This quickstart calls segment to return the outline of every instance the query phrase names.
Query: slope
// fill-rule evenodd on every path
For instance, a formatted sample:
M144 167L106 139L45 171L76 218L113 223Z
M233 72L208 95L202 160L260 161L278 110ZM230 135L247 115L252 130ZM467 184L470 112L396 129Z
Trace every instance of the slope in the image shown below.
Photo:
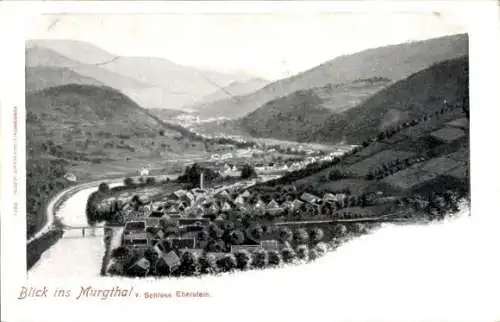
M361 78L383 77L396 81L408 76L437 62L462 56L468 54L468 35L460 34L415 42L370 49L357 53L338 57L309 70L288 78L274 82L253 93L232 98L228 98L198 107L200 116L205 117L223 116L233 118L244 116L270 101L298 90L303 90L315 87L319 87L329 84L349 83Z
M25 63L26 67L44 67L67 68L83 76L92 78L106 85L119 90L128 89L131 91L146 88L152 86L136 80L104 69L99 65L91 63L84 63L74 60L45 47L39 46L34 43L30 43L26 49L25 54Z
M248 94L262 88L270 82L260 78L253 78L246 81L235 81L209 95L202 97L202 104L205 104L230 97L231 96L238 96Z
M119 89L133 99L146 108L156 108L179 109L185 106L194 104L206 96L235 81L246 81L250 76L237 73L221 73L214 71L183 66L162 58L152 57L131 57L112 54L90 43L72 40L32 40L29 46L37 46L46 48L80 63L98 65L101 69L136 81L147 86L142 86L122 84L114 85L105 80L80 70L82 74L93 77L103 82L107 85Z
M243 129L253 136L306 142L312 140L312 134L320 128L332 113L339 113L355 106L371 95L386 87L390 83L390 79L382 78L359 79L349 84L329 84L325 86L302 91L297 91L291 94L269 102L243 118L241 122Z
M79 180L95 180L99 178L113 176L125 176L136 172L138 168L150 164L156 164L156 167L166 168L168 160L205 153L205 143L191 135L184 129L171 126L159 120L120 92L109 87L73 84L49 88L26 95L27 202L28 224L28 235L33 234L43 223L43 205L50 196L71 183L64 179L63 175L69 171L75 174Z
M468 97L468 56L460 58L444 61L412 75L406 79L398 82L374 95L356 107L339 114L332 115L318 131L311 136L314 141L327 142L337 142L344 138L347 142L357 144L394 124L421 117L425 114L436 112L446 105L461 105L464 97Z
M64 67L34 66L36 67L29 67L25 68L26 82L26 91L31 92L41 90L46 88L69 84L94 85L100 86L102 83L92 78L81 75L68 68Z

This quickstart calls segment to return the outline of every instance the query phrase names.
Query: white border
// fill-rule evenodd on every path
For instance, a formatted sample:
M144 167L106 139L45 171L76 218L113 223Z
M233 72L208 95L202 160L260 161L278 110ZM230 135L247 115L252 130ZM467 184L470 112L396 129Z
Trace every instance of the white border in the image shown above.
M0 3L0 37L2 44L0 66L0 101L2 121L1 226L2 321L104 320L134 321L141 319L156 320L255 321L300 320L309 319L331 321L337 316L338 320L347 320L347 315L335 315L341 308L328 301L328 297L342 299L330 294L328 281L318 287L317 293L303 293L311 290L307 282L296 281L293 286L282 283L282 275L276 275L276 283L243 290L238 288L238 278L227 280L216 290L217 296L209 300L160 302L108 301L95 300L83 302L64 300L17 301L14 297L25 280L25 222L22 212L13 217L11 204L17 201L20 209L25 209L25 183L20 179L18 183L18 193L14 199L12 177L12 106L18 106L18 118L24 120L24 60L24 32L32 16L43 12L60 13L69 12L102 13L156 13L161 12L182 13L253 13L298 12L302 13L352 11L377 12L426 12L452 8L467 17L470 38L471 84L471 133L472 213L470 245L480 249L462 249L464 254L475 265L467 266L471 273L456 280L458 287L450 287L449 296L461 291L471 301L457 303L456 311L451 311L444 295L442 306L409 305L404 299L415 300L410 288L407 293L389 297L396 302L386 306L374 306L378 298L389 296L393 285L389 280L386 289L374 290L362 289L358 291L373 294L372 304L359 292L360 303L345 300L337 304L350 305L360 310L373 309L372 313L352 314L353 320L376 321L489 321L496 316L500 322L500 311L493 311L493 303L500 303L498 288L500 267L493 257L500 257L494 247L500 244L497 238L500 219L494 203L500 195L498 170L499 156L497 149L499 110L498 105L499 39L498 9L493 1L422 1L390 2L386 1L336 2L248 2L50 2ZM84 282L94 285L125 285L131 281L98 280L94 281L71 280L45 281L53 285L76 287ZM24 122L19 122L18 133L17 164L19 178L24 178ZM207 280L187 280L176 285L183 287L201 287L218 285L216 281ZM134 284L164 289L170 287L167 282L143 282ZM264 272L246 273L258 282ZM290 294L296 294L303 301L291 301ZM446 290L428 290L439 292L446 295ZM272 296L261 291L277 292ZM483 251L490 256L479 256ZM284 297L292 302L283 302ZM467 308L465 302L473 306ZM387 261L388 266L395 264ZM410 277L418 280L419 276Z

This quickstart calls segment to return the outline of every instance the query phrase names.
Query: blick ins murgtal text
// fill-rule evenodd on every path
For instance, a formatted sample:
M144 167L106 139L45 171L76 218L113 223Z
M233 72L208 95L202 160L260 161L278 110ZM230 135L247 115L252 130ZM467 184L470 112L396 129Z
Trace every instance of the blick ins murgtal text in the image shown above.
M95 288L91 286L81 286L77 289L55 288L50 288L46 286L40 287L30 287L22 286L17 298L20 300L32 298L73 298L77 300L91 298L105 300L113 298L130 298L153 299L184 298L190 298L211 297L210 293L205 291L182 291L182 290L158 292L135 292L133 286L126 288L115 286L111 288Z

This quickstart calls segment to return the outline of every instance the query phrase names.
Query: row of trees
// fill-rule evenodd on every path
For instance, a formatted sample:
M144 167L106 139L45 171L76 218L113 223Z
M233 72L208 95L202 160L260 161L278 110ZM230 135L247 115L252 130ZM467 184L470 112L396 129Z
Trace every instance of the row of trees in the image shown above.
M326 243L319 243L313 247L309 247L305 244L297 246L295 249L291 247L286 247L280 250L274 250L268 251L264 249L258 249L252 252L244 249L216 256L215 254L208 252L203 252L200 256L195 252L187 250L180 253L180 264L176 267L169 267L159 260L158 254L153 248L149 248L143 252L133 249L124 247L120 247L112 251L111 258L123 264L121 271L110 272L114 274L136 276L130 270L131 266L139 259L143 256L150 263L150 268L146 275L155 276L195 276L205 274L213 274L225 272L230 272L238 270L243 271L253 269L263 269L269 267L279 267L280 265L314 260L324 255L328 250Z
M424 157L411 157L404 159L396 159L382 165L377 168L370 171L365 177L366 180L379 180L390 175L407 168L418 162L423 161Z

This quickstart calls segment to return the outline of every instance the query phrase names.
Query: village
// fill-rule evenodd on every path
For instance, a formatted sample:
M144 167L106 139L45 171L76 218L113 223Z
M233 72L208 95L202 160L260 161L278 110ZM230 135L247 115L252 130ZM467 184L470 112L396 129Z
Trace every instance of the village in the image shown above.
M114 243L106 274L139 276L152 275L173 275L182 273L183 256L208 257L214 262L211 271L219 271L238 266L238 258L250 264L252 255L259 254L264 257L257 266L277 265L284 261L289 262L302 259L315 258L326 252L327 247L325 242L331 239L330 232L327 237L323 230L312 225L309 229L291 226L287 223L293 220L322 219L331 219L335 209L348 197L345 193L332 194L328 192L320 197L307 192L301 192L293 185L285 185L273 192L264 192L254 189L255 184L279 177L270 173L295 171L317 163L331 162L340 152L324 156L310 156L301 161L290 164L277 164L257 165L255 169L260 175L228 185L221 185L209 187L204 186L204 172L200 173L199 186L190 190L179 189L158 200L143 201L139 196L135 197L121 207L119 213L119 223L124 227L112 232L120 234L119 242ZM221 168L221 174L238 171L236 166L225 163ZM336 227L340 236L346 233L346 226ZM141 174L148 175L147 169L142 169ZM226 268L217 269L217 262L221 266Z

